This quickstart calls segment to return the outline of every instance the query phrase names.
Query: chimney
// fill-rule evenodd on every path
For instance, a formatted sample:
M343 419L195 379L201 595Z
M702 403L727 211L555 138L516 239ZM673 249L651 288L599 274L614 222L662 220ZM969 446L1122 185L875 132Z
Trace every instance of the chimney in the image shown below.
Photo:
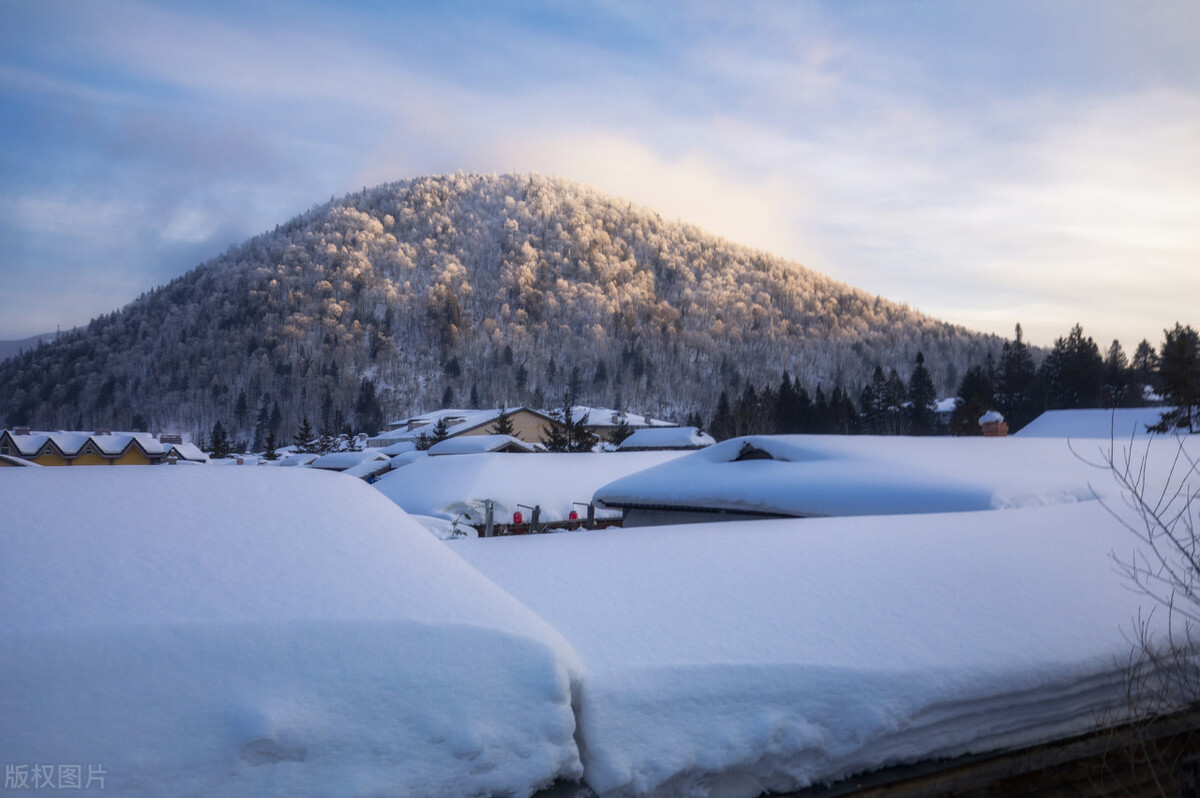
M27 426L19 426L14 429L13 432L14 435L31 435L31 429Z
M1002 414L994 410L990 410L979 418L979 422L984 437L1005 437L1008 433L1008 426Z
M183 442L181 434L175 434L161 433L159 437L160 443L169 445L173 444L177 445L181 445Z
M111 435L112 433L111 428L98 428L94 430L93 434L98 435Z

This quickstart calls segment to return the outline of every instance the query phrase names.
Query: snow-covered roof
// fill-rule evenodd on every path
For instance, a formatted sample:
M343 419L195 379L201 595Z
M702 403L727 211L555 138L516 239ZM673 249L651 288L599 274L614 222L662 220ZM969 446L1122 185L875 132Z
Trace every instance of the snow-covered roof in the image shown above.
M406 441L414 441L423 435L430 435L438 422L445 419L447 426L447 435L453 437L478 428L493 424L504 411L510 414L521 412L533 413L551 420L545 412L523 407L511 407L504 410L496 409L481 410L443 409L397 421L391 422L389 431L371 439L372 445L388 445L393 442Z
M1095 477L1094 470L1057 441L1006 439L796 435L792 436L753 436L729 440L690 454L630 478L623 478L600 488L594 496L600 506L708 510L786 516L832 516L965 511L1085 500L1092 497L1089 481Z
M401 440L378 449L382 453L390 457L401 454L414 451L416 450L415 442L408 440Z
M637 430L618 446L619 451L658 449L698 449L714 444L715 440L711 435L701 432L695 427L653 427Z
M458 455L497 452L503 449L510 450L514 448L527 453L536 451L534 446L510 435L491 435L479 435L461 436L447 439L436 444L428 449L429 455Z
M342 472L347 475L364 479L381 474L393 468L392 458L386 456L381 459L375 459L365 460L357 465L351 467Z
M514 456L507 454L468 454L455 457L425 457L382 478L373 486L408 512L450 519L461 517L469 523L483 522L484 500L493 500L497 521L510 517L519 504L542 506L542 521L566 520L576 501L587 503L597 488L618 478L665 462L680 456L680 452L640 452L636 453L583 453L573 454L543 453L527 456Z
M0 747L6 761L43 764L74 756L103 770L103 787L114 795L528 795L557 779L577 779L582 772L572 706L583 674L577 656L556 632L361 481L315 470L262 468L10 469L0 481L5 520L0 542L0 679ZM170 514L129 512L148 503Z
M173 451L183 460L199 462L207 462L209 458L208 454L203 451L193 443L189 442L169 444L164 445L168 455Z
M989 423L996 423L1004 421L1004 416L999 411L993 410L989 410L982 415L977 421L981 425Z
M310 463L311 468L338 471L343 471L368 461L388 461L389 457L377 449L368 449L360 451L343 451L327 453L319 457Z
M674 422L611 408L577 405L572 407L572 417L577 420L587 414L587 426L600 429L618 426L623 418L628 426L636 428L647 427L673 427L677 426ZM557 409L541 411L551 416L559 411Z
M1051 410L1043 413L1017 432L1015 436L1027 438L1079 438L1127 440L1132 437L1142 437L1153 434L1147 431L1147 426L1157 424L1166 408L1160 407L1145 407L1139 408Z
M0 463L8 466L27 467L43 467L42 464L14 455L0 454Z
M90 442L99 454L110 457L117 457L135 443L148 455L164 454L164 445L152 433L138 432L106 432L102 433L79 431L32 431L20 434L8 429L8 436L20 454L27 456L36 456L49 442L65 456L73 457L81 453Z
M318 459L320 455L309 453L299 452L282 458L277 461L276 465L288 467L293 466L308 466Z

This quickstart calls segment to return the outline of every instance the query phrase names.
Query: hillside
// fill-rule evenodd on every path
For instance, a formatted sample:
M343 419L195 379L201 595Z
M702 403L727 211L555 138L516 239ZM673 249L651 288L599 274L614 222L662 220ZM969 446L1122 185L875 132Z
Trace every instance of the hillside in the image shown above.
M721 390L777 381L785 369L811 388L839 384L856 393L877 364L907 374L921 349L943 394L951 389L967 365L999 350L1000 340L943 323L769 254L743 247L582 186L551 177L459 175L396 182L330 201L240 245L59 340L0 363L0 422L45 427L137 426L205 431L216 419L247 436L257 420L288 436L303 415L329 428L376 426L384 418L443 404L556 404L574 373L584 401L680 417L695 410L708 418Z

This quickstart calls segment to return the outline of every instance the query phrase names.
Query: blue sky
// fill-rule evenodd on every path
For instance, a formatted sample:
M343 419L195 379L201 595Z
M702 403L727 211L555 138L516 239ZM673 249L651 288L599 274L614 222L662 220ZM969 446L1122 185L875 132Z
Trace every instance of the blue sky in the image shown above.
M1196 2L819 2L731 3L533 2L78 2L0 0L0 338L17 338L83 322L330 197L391 180L453 171L536 172L579 180L953 322L1007 336L1019 321L1031 341L1047 345L1077 322L1103 346L1118 337L1129 352L1142 337L1159 344L1166 325L1200 322L1200 9Z

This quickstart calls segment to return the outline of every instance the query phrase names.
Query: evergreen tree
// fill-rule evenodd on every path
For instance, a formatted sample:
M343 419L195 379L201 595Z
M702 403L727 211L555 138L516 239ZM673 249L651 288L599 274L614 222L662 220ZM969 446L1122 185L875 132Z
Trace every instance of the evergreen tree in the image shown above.
M908 418L910 435L933 435L936 419L936 390L931 375L926 367L923 353L917 352L916 365L910 377L908 385Z
M995 386L995 399L998 410L1004 415L1010 430L1015 432L1033 420L1039 413L1037 390L1037 374L1030 348L1023 342L1022 327L1018 323L1015 328L1015 341L1004 343Z
M727 392L723 390L719 397L716 409L710 430L710 434L719 441L734 437L732 411Z
M1127 401L1127 396L1129 392L1129 370L1127 358L1118 340L1114 340L1104 356L1104 385L1103 389L1106 406L1111 408L1128 406Z
M958 401L950 421L951 434L963 436L982 435L982 429L977 420L995 405L992 378L986 366L974 365L969 367L958 388L957 397Z
M815 391L813 410L813 423L812 432L820 434L827 434L833 431L833 422L831 417L829 405L822 387L819 383Z
M434 425L430 442L430 446L435 445L445 440L449 437L448 430L448 424L445 416L441 416Z
M906 434L908 430L908 415L906 406L908 397L907 387L896 370L892 368L885 383L881 404L883 423L882 434L898 435Z
M329 427L322 427L318 433L317 439L314 445L314 453L323 454L329 453L337 450L339 442L335 433Z
M1130 364L1130 392L1131 403L1136 406L1144 406L1146 402L1146 393L1153 388L1158 365L1158 357L1155 348L1147 340L1143 339L1136 348Z
M469 409L479 409L480 402L477 384L473 382L471 386L469 397Z
M251 446L251 450L257 452L263 450L269 425L270 413L269 402L267 396L263 396L258 407Z
M1094 408L1103 406L1103 391L1104 365L1098 347L1090 337L1084 338L1082 327L1076 323L1067 337L1057 339L1053 348L1039 371L1039 381L1046 400L1046 408L1053 409Z
M217 421L213 425L210 436L208 452L212 458L217 459L228 457L232 451L232 447L225 428L221 422Z
M308 417L304 415L299 429L293 438L293 443L298 452L309 453L315 453L316 449L316 438Z
M1173 407L1163 413L1159 423L1150 428L1158 432L1183 431L1194 433L1200 431L1200 336L1194 328L1176 323L1172 330L1165 330L1165 339L1160 351L1157 375L1159 389L1164 401Z
M269 430L266 436L264 458L269 461L274 461L278 459L278 454L276 451L277 442L273 430Z
M359 429L370 434L376 434L385 426L382 408L377 398L374 380L367 378L361 382L357 399L355 405L355 422Z
M612 428L609 438L609 443L618 446L633 434L634 430L629 424L626 415L623 413L618 416L617 424ZM698 423L691 426L698 426Z
M515 436L515 429L512 420L511 414L507 408L500 408L500 412L493 424L491 428L491 434Z

